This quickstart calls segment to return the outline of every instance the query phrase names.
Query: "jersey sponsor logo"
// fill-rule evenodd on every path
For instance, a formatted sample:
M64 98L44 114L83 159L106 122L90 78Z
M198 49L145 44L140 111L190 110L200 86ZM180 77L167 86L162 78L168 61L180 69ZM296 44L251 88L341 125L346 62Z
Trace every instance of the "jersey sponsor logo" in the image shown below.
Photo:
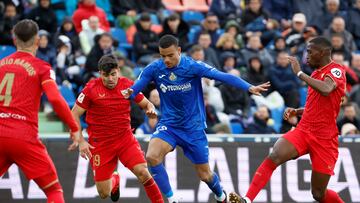
M165 85L161 83L160 88L161 89L163 93L165 93L169 91L180 91L184 92L189 91L192 89L191 83L187 83L179 85L171 85L165 86Z
M85 97L85 94L81 93L80 94L78 97L77 101L80 103L82 103Z
M105 97L105 93L101 93L103 94L99 93L98 96L102 98Z
M159 76L160 79L166 76L166 75L163 74Z
M27 120L26 116L21 115L17 114L9 113L1 112L0 114L0 118L6 119L11 118L19 120L25 120L23 121Z
M177 78L177 77L172 71L169 77L169 78L171 81L175 81Z
M338 68L332 68L331 71L331 73L334 77L339 78L341 77L342 73L342 71Z

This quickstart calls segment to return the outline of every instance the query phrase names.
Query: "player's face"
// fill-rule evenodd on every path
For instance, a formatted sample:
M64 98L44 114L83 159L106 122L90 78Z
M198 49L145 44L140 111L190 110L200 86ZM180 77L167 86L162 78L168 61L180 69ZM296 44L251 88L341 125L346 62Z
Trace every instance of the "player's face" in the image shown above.
M109 89L111 89L115 88L118 82L118 79L120 75L119 69L117 68L113 68L109 73L103 72L105 71L100 71L100 76L102 80L103 84L103 85Z
M162 58L167 68L171 68L176 66L179 62L181 53L181 48L173 45L167 48L163 48L159 47L159 51L160 55Z
M322 54L318 47L312 43L309 43L307 46L307 63L311 68L315 69L319 68L320 65L319 62L322 56Z

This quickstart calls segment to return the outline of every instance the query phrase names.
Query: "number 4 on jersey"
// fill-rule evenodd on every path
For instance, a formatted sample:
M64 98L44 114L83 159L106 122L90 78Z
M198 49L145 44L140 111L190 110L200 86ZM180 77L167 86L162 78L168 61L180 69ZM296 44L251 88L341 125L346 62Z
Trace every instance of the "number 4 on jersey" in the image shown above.
M14 73L6 73L0 84L0 102L3 101L4 101L3 106L9 106L12 99L11 93L15 75ZM3 94L3 89L6 85L5 93L3 96L2 92Z

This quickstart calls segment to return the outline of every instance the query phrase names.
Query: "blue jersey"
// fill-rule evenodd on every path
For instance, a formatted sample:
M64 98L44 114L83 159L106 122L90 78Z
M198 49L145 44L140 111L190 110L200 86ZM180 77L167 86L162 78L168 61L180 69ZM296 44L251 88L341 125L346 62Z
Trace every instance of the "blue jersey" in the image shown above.
M162 125L185 130L202 130L206 128L206 120L201 78L204 77L221 81L226 83L243 89L248 90L251 85L238 77L225 73L221 72L205 63L193 60L192 58L185 56L181 56L179 64L175 67L167 68L162 59L157 60L147 66L140 75L133 88L133 95L138 94L150 81L154 81L160 96L161 103L160 108L162 115L158 125Z

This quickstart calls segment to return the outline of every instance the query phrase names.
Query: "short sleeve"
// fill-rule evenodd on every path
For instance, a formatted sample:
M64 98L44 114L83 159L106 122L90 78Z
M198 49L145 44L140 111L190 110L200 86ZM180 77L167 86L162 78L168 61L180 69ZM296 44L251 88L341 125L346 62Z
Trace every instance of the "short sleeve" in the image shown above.
M336 86L340 86L340 85L344 84L346 78L345 73L345 72L344 68L340 67L332 67L332 68L328 70L325 74L327 76L331 78L336 84Z
M41 84L42 84L47 81L55 81L55 77L56 78L54 70L53 71L50 65L50 64L44 62L40 64L39 76Z
M76 101L76 104L81 107L85 109L88 109L90 105L91 98L90 97L90 91L89 87L85 87L79 95Z

